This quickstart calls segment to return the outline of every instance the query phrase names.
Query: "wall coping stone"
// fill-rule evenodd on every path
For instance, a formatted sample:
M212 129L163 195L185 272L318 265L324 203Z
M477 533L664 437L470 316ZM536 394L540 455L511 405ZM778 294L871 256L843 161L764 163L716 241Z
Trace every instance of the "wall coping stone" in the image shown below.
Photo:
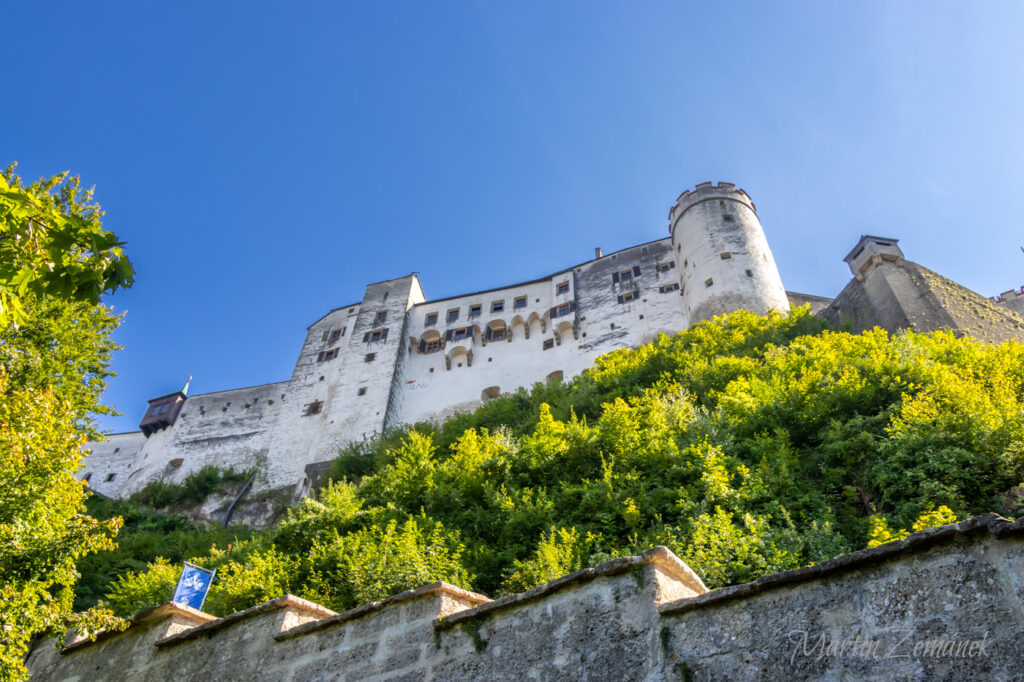
M182 642L202 636L208 636L224 628L262 613L284 608L292 608L325 618L337 615L334 611L308 600L289 594L283 596L223 617L208 621L198 626L159 640L155 645L159 647L173 646Z
M275 635L274 639L279 641L303 635L366 616L398 603L440 593L449 595L478 604L485 604L491 602L491 598L458 587L442 581L438 581L391 596L379 601L371 602L317 621L306 623L282 633Z
M666 547L657 546L643 552L640 556L630 556L613 559L590 568L586 568L553 580L524 592L506 596L474 608L444 617L435 621L434 626L436 630L445 630L460 624L497 611L516 607L542 598L571 586L588 582L600 577L608 577L628 572L635 566L656 565L672 577L679 580L695 591L702 594L707 592L707 588L696 574L688 566Z
M130 619L128 627L124 630L105 630L98 633L93 639L83 637L62 648L60 653L63 655L79 649L87 647L109 638L125 633L129 630L138 626L162 621L175 616L182 616L199 624L216 620L215 616L182 604L171 602L166 602L156 606L141 610Z
M657 607L660 615L675 615L706 606L743 598L773 589L880 564L923 551L936 545L953 543L964 537L986 532L999 539L1016 535L1024 535L1024 517L1010 521L995 513L988 513L956 523L919 531L899 540L846 554L820 563L765 576L748 583L720 588L697 596L666 603Z

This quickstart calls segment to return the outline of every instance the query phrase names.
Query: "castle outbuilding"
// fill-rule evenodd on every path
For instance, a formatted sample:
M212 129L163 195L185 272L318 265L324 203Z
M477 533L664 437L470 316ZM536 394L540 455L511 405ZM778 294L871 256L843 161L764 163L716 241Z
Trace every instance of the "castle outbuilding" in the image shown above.
M105 443L91 443L81 474L96 491L110 497L125 497L155 480L178 482L205 466L259 471L256 491L280 491L290 498L307 494L316 478L345 445L401 424L441 420L505 393L539 382L570 379L591 365L598 356L622 347L635 347L740 308L760 313L806 304L825 319L856 331L880 326L890 331L947 329L988 341L1024 339L1024 294L1014 290L989 300L905 258L895 239L864 235L846 258L854 277L835 299L786 291L752 200L744 190L723 182L705 183L683 193L669 213L670 236L605 255L599 249L594 258L539 279L442 299L428 300L415 273L367 285L361 300L330 310L310 325L290 379L281 382L190 396L181 391L152 400L137 432L114 434Z

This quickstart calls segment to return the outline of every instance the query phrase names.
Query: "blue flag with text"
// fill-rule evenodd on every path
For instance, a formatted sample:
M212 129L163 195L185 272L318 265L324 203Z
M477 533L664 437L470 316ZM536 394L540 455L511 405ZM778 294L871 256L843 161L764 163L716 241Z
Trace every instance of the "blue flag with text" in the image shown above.
M216 571L207 570L193 564L186 562L173 597L174 602L192 607L198 610L202 607Z

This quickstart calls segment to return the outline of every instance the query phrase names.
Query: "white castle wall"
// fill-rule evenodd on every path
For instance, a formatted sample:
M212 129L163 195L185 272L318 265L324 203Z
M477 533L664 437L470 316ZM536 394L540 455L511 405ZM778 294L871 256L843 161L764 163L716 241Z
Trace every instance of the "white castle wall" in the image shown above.
M368 285L361 302L332 310L309 327L291 378L286 382L188 397L175 424L142 441L131 458L123 457L116 466L131 470L106 488L111 495L127 496L152 480L178 482L204 466L260 471L256 490L291 487L295 495L307 491L310 466L334 458L341 447L395 425L438 420L475 407L491 397L544 381L572 377L591 365L597 356L622 347L633 347L685 329L695 320L745 307L761 313L770 308L788 309L788 301L749 196L727 183L705 184L683 195L671 216L673 236L608 254L530 282L428 302L415 274ZM107 445L94 445L86 468L110 459ZM488 329L504 329L504 339L488 338ZM466 338L455 338L454 331L467 328ZM704 286L707 277L714 277L714 287Z

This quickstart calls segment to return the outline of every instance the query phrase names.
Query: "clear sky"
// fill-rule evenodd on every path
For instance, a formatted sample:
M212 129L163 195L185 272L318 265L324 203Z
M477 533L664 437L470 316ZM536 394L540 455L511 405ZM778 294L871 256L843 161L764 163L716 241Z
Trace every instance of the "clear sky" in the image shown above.
M0 114L0 164L15 160L27 180L69 169L92 186L107 212L105 225L123 238L138 272L136 286L107 300L126 314L106 400L125 414L103 422L112 431L134 430L149 398L177 390L191 373L193 394L288 379L308 325L329 309L360 300L366 284L418 271L429 299L540 277L592 257L595 245L607 252L667 235L667 211L681 192L704 180L736 182L753 197L787 289L833 297L850 278L842 259L862 233L897 237L907 256L988 296L1024 284L1024 3L1016 2L468 2L137 2L20 2L6 5L0 23L4 60Z

